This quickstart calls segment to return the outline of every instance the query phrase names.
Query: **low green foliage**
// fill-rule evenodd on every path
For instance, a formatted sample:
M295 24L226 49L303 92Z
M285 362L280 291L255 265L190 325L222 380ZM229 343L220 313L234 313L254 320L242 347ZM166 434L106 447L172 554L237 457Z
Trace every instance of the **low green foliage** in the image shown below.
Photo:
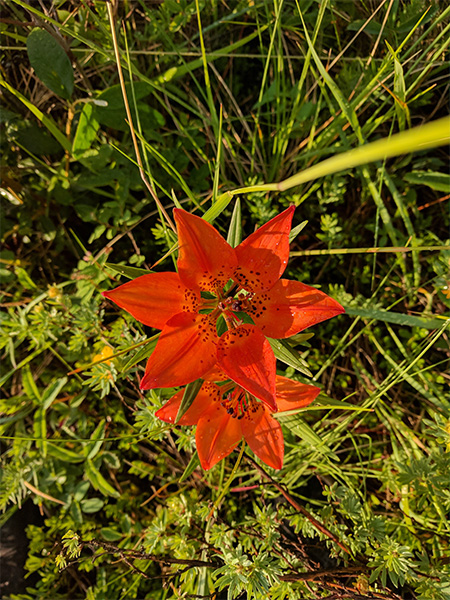
M321 598L450 600L450 401L448 395L450 273L448 150L437 138L448 134L415 127L446 116L450 7L420 0L377 3L331 1L215 3L167 0L159 4L132 0L115 4L112 11L132 123L128 116L119 81L107 2L34 4L11 0L2 23L2 149L1 352L0 434L2 439L1 524L12 524L26 502L38 506L38 517L26 527L29 542L23 586L6 592L12 600L235 598L285 600ZM288 341L272 340L280 374L322 387L318 401L299 413L282 417L286 457L282 471L265 470L247 449L238 465L236 452L206 473L199 468L192 428L168 426L153 415L176 390L140 391L138 382L159 335L105 301L100 292L151 270L173 270L177 241L162 211L179 205L211 221L233 245L290 204L297 205L287 277L318 287L346 306L347 313ZM385 141L401 131L408 137Z

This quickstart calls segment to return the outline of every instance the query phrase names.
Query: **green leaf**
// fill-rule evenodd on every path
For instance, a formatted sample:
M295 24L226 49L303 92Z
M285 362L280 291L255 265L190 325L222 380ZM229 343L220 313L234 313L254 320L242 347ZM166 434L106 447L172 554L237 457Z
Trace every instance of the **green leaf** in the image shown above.
M395 108L399 124L399 128L402 132L405 128L405 117L410 127L410 118L409 109L406 103L406 90L402 65L398 58L397 54L387 41L385 39L385 42L394 61L394 92Z
M106 425L105 419L102 419L94 431L91 436L91 441L86 444L84 448L84 453L87 458L90 459L94 458L100 449L104 441L104 437Z
M417 327L428 329L439 329L448 320L444 316L442 319L422 317L377 309L368 309L353 307L345 307L345 313L350 316L358 316L365 319L371 319L378 320L402 326Z
M103 527L105 528L101 528L100 532L102 536L106 541L110 541L111 542L120 540L123 536L123 534L114 529L110 527Z
M187 479L200 464L200 460L196 451L191 458L191 459L185 470L179 480L179 483L181 483Z
M45 410L48 409L53 402L57 397L61 390L65 385L69 379L67 377L63 377L56 380L47 386L42 395L42 400L41 398L42 405Z
M151 273L151 271L144 269L129 266L116 264L106 262L105 266L118 273L130 279L134 279L140 276Z
M148 358L155 348L160 335L158 334L151 339L141 348L137 352L136 354L131 357L122 369L123 373L127 371L140 362L145 359Z
M309 221L305 220L298 225L292 229L289 235L289 243L291 244L293 241L297 236L304 228L307 224L308 222Z
M242 228L241 205L239 197L236 201L233 211L231 219L227 237L227 242L234 248L238 246L241 242L242 238Z
M71 146L70 142L64 134L59 129L56 123L49 117L40 111L37 107L18 91L1 77L0 78L0 85L6 89L27 107L27 108L48 130L66 151L71 152Z
M103 477L92 461L89 458L85 463L85 472L87 477L91 483L94 488L101 493L106 496L118 497L120 495L118 491L114 489L110 483Z
M324 454L333 454L331 450L327 447L325 443L303 419L298 414L286 416L274 414L275 416L280 423L289 429L308 444L314 450Z
M95 119L100 123L108 127L121 131L128 131L129 127L126 120L127 116L121 86L117 84L101 92L97 97L93 112ZM130 108L134 122L137 120L136 110L139 116L139 121L143 131L151 131L152 133L165 124L164 116L147 102L140 101L153 92L152 86L143 81L138 81L125 84L126 92L127 96L130 100ZM132 97L136 102L136 109L133 101L131 102Z
M450 175L447 173L428 171L421 171L417 170L407 174L403 178L410 183L420 185L425 185L436 191L442 192L450 195Z
M30 366L27 363L22 370L22 383L25 393L28 398L36 403L41 403L42 401L41 395L37 387L31 372Z
M39 79L50 89L55 93L64 99L69 100L72 94L74 85L74 76L72 66L69 58L64 50L54 36L44 29L36 28L31 31L27 38L27 50L30 63Z
M181 403L176 416L175 425L187 411L192 404L196 397L203 383L203 379L199 379L191 383L186 386Z
M84 461L84 457L83 455L67 449L58 444L54 444L48 441L47 447L48 454L59 460L63 462L74 463L78 463Z
M223 212L233 198L233 193L228 191L221 195L217 198L215 203L207 210L203 216L205 220L211 223Z
M318 409L322 410L327 409L353 410L354 411L365 411L372 412L373 409L357 406L344 401L333 399L328 396L324 397L319 396L315 401L313 406L307 407L303 410L314 409Z
M103 508L104 504L104 500L97 498L92 498L88 499L83 499L80 504L83 512L87 514L91 514L97 512Z
M79 157L85 152L91 148L92 143L95 139L99 124L95 117L93 104L89 102L84 104L79 120L72 146L72 154L75 159Z
M18 279L20 284L24 289L33 290L37 289L35 284L25 269L21 267L15 266L14 271Z
M277 359L290 366L309 377L312 377L312 374L308 367L307 363L303 360L298 352L292 348L286 340L267 338L272 348Z
M44 457L47 453L47 431L46 416L46 412L45 408L41 406L36 411L34 417L34 423L33 427L34 435L37 439L36 440L36 446L41 452Z

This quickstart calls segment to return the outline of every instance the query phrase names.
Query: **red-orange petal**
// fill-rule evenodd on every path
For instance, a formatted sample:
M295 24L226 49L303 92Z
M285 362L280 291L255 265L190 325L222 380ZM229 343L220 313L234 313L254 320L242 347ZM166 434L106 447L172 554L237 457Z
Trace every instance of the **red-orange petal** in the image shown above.
M189 313L180 313L169 320L162 331L155 349L148 360L145 373L140 385L141 389L149 389L163 387L181 386L196 380L209 370L216 363L216 347L218 339L215 324L211 322L208 315Z
M220 402L221 396L220 388L209 382L204 382L202 386L190 407L177 423L181 425L196 425L201 417L208 409L213 402ZM164 421L170 423L174 423L184 394L184 389L176 394L165 403L154 415Z
M266 464L275 469L281 469L283 464L284 452L284 442L282 430L280 425L270 414L267 408L260 404L255 413L248 411L241 421L241 426L244 437L246 441L254 453Z
M220 338L217 350L218 365L230 378L260 400L264 401L272 410L276 412L275 389L276 363L275 356L270 344L258 328L252 325L242 325L223 334Z
M288 379L288 378L277 375L276 378L276 394L277 412L293 410L307 406L313 402L320 392L320 388Z
M285 270L289 256L289 235L295 207L291 206L258 229L235 248L238 264L234 279L238 281L245 290L253 292L258 292L271 289L279 279Z
M251 316L254 322L263 332L266 336L278 339L289 337L311 326L345 312L344 308L336 301L321 291L297 281L280 279L269 292L261 293L248 300L250 308L246 308L246 312Z
M202 378L206 381L212 382L216 382L225 381L229 380L229 376L216 364L217 365L214 365L212 369L207 372Z
M199 288L206 291L216 292L217 288L223 288L232 276L237 265L237 258L234 250L210 223L199 217L191 214L181 209L174 209L174 216L177 226L179 242L179 252L177 264L180 277L188 287Z
M220 403L215 402L207 409L201 417L198 422L196 433L196 442L197 450L202 468L206 470L210 469L234 450L242 438L241 425L239 420L231 417L221 405Z
M111 300L139 321L151 327L161 330L169 319L180 312L195 312L198 306L200 297L197 291L186 288L177 273L169 272L162 272L143 275L112 290L103 292L103 296Z

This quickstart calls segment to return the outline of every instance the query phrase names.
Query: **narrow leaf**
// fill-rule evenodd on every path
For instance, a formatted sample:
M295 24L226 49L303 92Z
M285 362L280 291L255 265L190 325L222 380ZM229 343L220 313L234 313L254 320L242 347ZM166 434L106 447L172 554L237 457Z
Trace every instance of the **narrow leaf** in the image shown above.
M107 262L105 266L118 273L130 279L134 279L142 275L147 274L152 272L152 271L144 269L123 265L116 264Z
M288 342L284 340L278 339L267 338L274 352L276 358L285 364L292 367L302 373L311 378L312 374L308 367L307 363L303 360L298 352L290 346Z
M291 231L289 235L289 243L291 244L293 241L297 236L304 228L307 225L308 221L306 220L294 227Z
M42 405L45 410L48 409L53 402L57 397L61 390L65 385L69 379L67 377L63 377L58 379L50 384L44 391L42 395Z
M150 340L140 349L139 349L137 353L130 358L122 369L124 373L140 362L145 359L148 358L155 348L159 337L159 333Z
M106 425L105 419L102 419L94 431L91 436L91 441L86 444L84 448L84 453L87 458L90 459L94 458L100 449L104 441L104 437Z
M181 483L187 479L200 464L199 458L197 452L195 452L191 458L191 459L185 470L179 480L179 483Z
M402 326L417 327L428 329L439 329L447 319L443 316L442 319L434 318L430 318L405 314L377 309L368 309L352 307L344 307L347 315L352 316L358 316L365 319L374 319Z
M92 461L93 460L88 459L85 463L85 472L87 477L91 483L94 488L106 496L119 497L119 492L113 488L111 484L103 477Z
M203 383L203 379L199 379L191 383L186 386L182 400L176 416L175 425L187 411L192 404L196 397Z
M59 460L63 462L74 463L78 463L83 461L84 459L83 455L67 449L59 445L48 442L47 445L48 454Z
M233 211L231 219L228 233L227 238L227 242L234 248L238 246L241 242L242 238L242 228L241 205L239 197L236 201Z

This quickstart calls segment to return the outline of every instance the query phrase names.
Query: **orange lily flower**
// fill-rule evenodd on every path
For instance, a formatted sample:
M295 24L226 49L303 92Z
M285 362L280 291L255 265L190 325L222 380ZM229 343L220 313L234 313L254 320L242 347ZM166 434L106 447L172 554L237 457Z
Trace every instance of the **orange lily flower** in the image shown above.
M144 324L162 330L156 347L149 359L140 389L185 385L201 377L217 363L227 375L254 395L263 399L275 410L275 356L265 337L280 338L289 337L310 326L345 311L340 304L322 292L297 281L281 279L289 258L289 234L295 207L290 207L262 226L235 248L231 247L208 222L179 208L174 210L179 242L178 273L168 272L146 274L103 294ZM242 322L245 314L252 324Z
M276 375L276 411L271 410L264 401L260 401L244 388L228 380L227 376L217 368L213 368L205 377L204 382L192 404L177 423L181 425L196 425L196 446L202 468L208 470L233 451L243 437L252 450L264 463L276 469L282 469L284 454L284 443L281 425L271 414L301 408L310 404L321 390L317 387L304 384ZM176 394L160 409L156 412L156 416L165 422L174 423L184 394L184 389Z

